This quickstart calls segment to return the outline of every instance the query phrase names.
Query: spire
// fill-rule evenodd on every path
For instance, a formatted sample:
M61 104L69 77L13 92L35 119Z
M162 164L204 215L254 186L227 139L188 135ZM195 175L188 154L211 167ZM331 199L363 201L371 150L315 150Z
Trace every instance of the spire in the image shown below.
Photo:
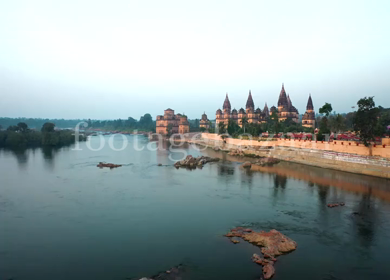
M223 105L223 110L228 109L229 111L231 110L231 106L228 96L227 92L226 95L226 97L224 102Z
M288 102L285 89L284 88L284 83L282 83L282 89L281 89L278 102L278 106L288 106Z
M306 110L314 110L313 102L312 101L311 94L309 94L308 102L307 105Z
M288 93L287 97L287 101L288 107L292 107L292 103Z
M248 108L254 109L255 106L254 105L253 99L252 98L251 91L249 91L249 95L246 103L246 109L250 109Z
M263 115L264 113L265 117L269 117L269 110L266 102L263 110Z

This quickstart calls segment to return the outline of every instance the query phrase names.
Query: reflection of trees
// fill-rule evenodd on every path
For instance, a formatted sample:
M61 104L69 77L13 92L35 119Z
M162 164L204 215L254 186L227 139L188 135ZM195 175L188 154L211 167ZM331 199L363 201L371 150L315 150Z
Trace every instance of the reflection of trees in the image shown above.
M378 219L377 218L378 214L375 207L374 203L371 198L372 187L370 188L368 193L363 194L359 203L354 207L355 211L353 215L352 219L356 228L356 232L358 239L362 246L367 248L371 246L374 238L375 232L375 227Z
M12 153L15 157L17 161L19 167L24 168L25 168L26 165L28 161L28 157L27 150L25 149L21 149L19 150L11 150Z
M218 167L218 174L219 176L228 175L232 175L234 174L234 170L235 170L233 166L229 166L221 164L219 164Z
M328 185L316 184L317 187L319 200L321 205L326 206L327 202L327 198L329 190L329 186Z
M287 182L287 178L286 176L276 175L274 177L274 188L277 188L282 187L280 188L285 189Z
M51 169L53 169L54 165L54 161L55 155L57 151L57 149L50 147L43 147L42 149L43 157L45 161L45 166Z
M273 197L276 199L278 196L280 190L283 194L285 187L286 189L287 182L287 178L286 176L278 175L276 174L273 178L274 184L273 193Z

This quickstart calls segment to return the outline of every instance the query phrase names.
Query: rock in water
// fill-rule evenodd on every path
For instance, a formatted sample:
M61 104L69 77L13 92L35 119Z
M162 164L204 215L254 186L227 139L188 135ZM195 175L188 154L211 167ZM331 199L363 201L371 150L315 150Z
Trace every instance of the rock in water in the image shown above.
M278 256L292 251L297 248L296 242L274 229L269 232L259 231L261 232L255 232L250 229L241 227L236 227L226 234L225 236L233 240L232 237L240 237L245 240L253 244L261 247L261 251L264 257L264 259L257 254L253 254L252 261L258 264L263 266L262 270L264 279L270 279L275 273L274 263L276 260L275 256Z
M297 246L296 242L274 229L267 233L263 231L259 232L252 232L243 234L242 237L245 240L255 245L262 247L261 250L264 255L275 256L281 255L295 250Z
M251 164L252 165L248 160L246 163L245 161L242 165L243 168L251 168Z
M269 279L275 274L275 270L273 265L269 263L263 266L263 275L264 279Z
M192 155L188 155L184 160L176 162L174 165L176 168L183 167L192 168L201 167L206 164L206 163L219 161L219 158L213 158L205 156L195 157L190 156Z

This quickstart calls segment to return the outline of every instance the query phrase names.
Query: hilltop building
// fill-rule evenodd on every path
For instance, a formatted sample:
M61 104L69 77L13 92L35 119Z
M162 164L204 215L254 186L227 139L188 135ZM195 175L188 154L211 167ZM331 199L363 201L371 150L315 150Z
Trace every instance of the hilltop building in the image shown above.
M171 134L175 133L184 134L189 132L189 124L187 118L187 116L179 114L174 115L174 110L173 110L169 108L164 111L164 115L163 116L161 115L157 116L156 121L156 133L159 134L166 135L169 133L169 129L171 129Z
M206 129L207 130L208 130L210 126L210 122L209 119L208 119L206 114L205 113L203 114L202 115L201 119L199 123L199 127L202 128L202 127Z
M311 94L309 94L308 103L307 101L306 111L302 119L302 125L305 127L315 128L315 115L314 108L311 96Z

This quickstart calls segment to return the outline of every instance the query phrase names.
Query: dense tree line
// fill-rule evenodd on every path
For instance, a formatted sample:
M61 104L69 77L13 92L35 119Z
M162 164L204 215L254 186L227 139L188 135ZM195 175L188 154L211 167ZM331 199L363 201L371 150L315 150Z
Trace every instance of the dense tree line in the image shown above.
M9 126L6 130L0 131L0 148L7 148L14 149L36 147L60 147L73 144L75 140L74 132L70 130L55 130L55 123L47 123L43 124L41 130L36 130L30 129L26 123L21 122L16 125ZM79 141L85 141L86 137L83 135L81 135Z
M147 113L140 117L138 121L134 118L130 117L124 120L120 119L114 120L87 120L88 128L108 130L115 130L130 131L135 130L150 131L155 132L156 124L153 120L151 115Z
M49 122L55 124L57 128L73 128L80 122L84 121L86 120L76 119L71 120L61 119L53 119L31 118L9 118L1 117L0 120L0 127L4 128L4 129L10 126L14 126L18 124L19 123L25 123L29 128L34 129L40 129L44 124Z

